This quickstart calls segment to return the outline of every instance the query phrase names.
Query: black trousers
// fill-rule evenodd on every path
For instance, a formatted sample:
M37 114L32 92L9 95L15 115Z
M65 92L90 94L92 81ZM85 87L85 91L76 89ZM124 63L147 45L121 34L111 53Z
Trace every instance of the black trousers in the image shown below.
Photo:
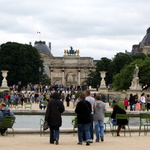
M147 110L149 110L150 108L150 103L147 103Z

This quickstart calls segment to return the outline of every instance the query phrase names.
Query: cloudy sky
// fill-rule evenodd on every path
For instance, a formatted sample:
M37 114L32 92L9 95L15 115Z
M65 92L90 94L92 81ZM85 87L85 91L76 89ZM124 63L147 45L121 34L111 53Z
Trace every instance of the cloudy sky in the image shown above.
M48 42L52 42L52 52L54 56L63 56L64 49L69 49L69 46L73 46L74 50L79 49L80 51L80 56L89 56L95 59L99 59L103 57L113 58L117 52L125 52L125 50L131 50L133 44L138 44L143 38L146 33L147 28L150 27L150 0L0 0L0 44L5 43L9 41L13 42L26 43L32 42L34 46L34 42L39 40L46 41L48 46ZM42 34L38 34L37 31L41 33Z

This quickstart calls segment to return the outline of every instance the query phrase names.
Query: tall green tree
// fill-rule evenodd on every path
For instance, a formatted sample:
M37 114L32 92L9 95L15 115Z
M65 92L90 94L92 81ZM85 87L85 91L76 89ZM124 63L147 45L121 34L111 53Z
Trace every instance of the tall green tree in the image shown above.
M144 60L147 56L143 53L138 53L136 54L131 56L133 60L133 61L137 59L141 59Z
M15 43L16 42L8 42L6 43L1 45L0 48L0 70L8 70L8 78L7 76L8 85L10 86L14 84L18 84L19 81L21 81L22 85L26 85L27 83L31 83L36 84L34 83L39 83L39 78L43 71L43 63L39 53L36 48L32 47L31 45ZM39 72L39 68L41 68L41 72ZM2 76L1 78L0 82L2 80Z
M150 87L150 57L146 57L145 60L141 60L140 64L139 65L139 70L140 68L139 73L139 77L140 81L139 79L140 83L141 83L145 85L146 84L148 84Z
M86 82L88 86L93 86L91 87L96 88L98 84L99 86L100 82L100 78L99 73L98 73L95 71L91 71L90 74L89 74L87 79Z
M120 52L121 53L117 53L113 59L112 62L113 60L114 70L114 74L115 74L119 73L122 68L126 65L131 63L132 61L132 57L130 55Z
M125 90L129 89L130 85L131 87L131 82L133 78L134 68L135 70L135 65L136 63L139 68L139 83L141 84L145 84L150 85L150 79L149 81L150 73L150 57L146 57L144 60L140 59L137 59L133 61L133 62L128 65L125 66L120 72L121 73L116 74L113 79L113 88L115 88L117 90Z

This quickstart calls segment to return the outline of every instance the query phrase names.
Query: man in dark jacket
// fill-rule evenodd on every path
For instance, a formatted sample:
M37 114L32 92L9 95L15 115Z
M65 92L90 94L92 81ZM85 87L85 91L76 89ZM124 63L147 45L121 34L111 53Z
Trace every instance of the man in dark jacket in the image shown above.
M56 92L54 92L53 96L52 94L52 98L49 102L46 112L45 117L45 121L47 121L50 128L50 143L53 144L54 144L54 142L55 140L57 145L58 144L59 136L59 128L62 124L61 112L62 113L63 113L65 109L63 104L60 100L59 94Z
M78 144L82 145L83 139L83 130L85 134L86 144L86 145L90 145L90 137L91 139L90 131L91 115L91 111L92 111L90 102L86 101L85 99L85 95L86 94L82 93L79 98L79 101L76 107L75 112L77 114L78 130L78 140L79 140Z

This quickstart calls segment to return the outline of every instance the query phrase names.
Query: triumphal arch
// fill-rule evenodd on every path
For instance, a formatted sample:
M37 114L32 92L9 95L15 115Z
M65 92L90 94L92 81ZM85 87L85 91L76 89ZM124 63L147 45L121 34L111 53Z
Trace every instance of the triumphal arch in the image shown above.
M51 79L52 86L53 85L57 84L60 85L73 85L77 86L79 85L81 86L86 83L85 82L86 78L87 78L89 73L95 69L95 63L92 57L80 57L80 51L78 50L74 50L72 46L67 50L64 50L64 55L61 57L55 57L51 52L51 44L50 42L48 47L44 41L36 41L34 47L38 50L42 57L44 64L44 68L45 72Z

